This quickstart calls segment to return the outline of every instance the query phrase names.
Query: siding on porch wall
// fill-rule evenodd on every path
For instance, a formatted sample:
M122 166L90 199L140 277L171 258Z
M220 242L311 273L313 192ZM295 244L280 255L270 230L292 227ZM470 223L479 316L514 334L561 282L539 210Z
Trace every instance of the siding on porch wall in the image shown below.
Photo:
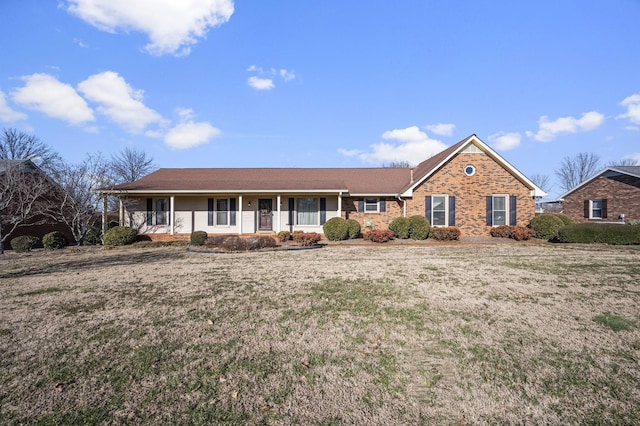
M472 237L489 236L491 227L486 225L486 196L496 194L517 196L517 225L526 226L535 214L535 202L528 188L489 156L483 153L460 153L453 158L427 180L414 190L413 197L407 204L407 216L418 215L425 215L425 196L436 194L445 194L456 197L456 225L461 231L462 237ZM475 166L476 172L473 176L467 176L464 172L464 168L469 165Z

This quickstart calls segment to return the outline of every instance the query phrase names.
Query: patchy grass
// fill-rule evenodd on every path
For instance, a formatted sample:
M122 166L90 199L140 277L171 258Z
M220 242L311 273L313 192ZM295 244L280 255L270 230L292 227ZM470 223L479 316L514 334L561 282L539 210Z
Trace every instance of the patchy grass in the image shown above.
M467 424L471 423L640 424L640 332L636 326L640 296L640 251L615 248L516 244L429 246L329 246L321 250L218 255L186 252L183 247L133 247L2 255L0 259L0 424Z

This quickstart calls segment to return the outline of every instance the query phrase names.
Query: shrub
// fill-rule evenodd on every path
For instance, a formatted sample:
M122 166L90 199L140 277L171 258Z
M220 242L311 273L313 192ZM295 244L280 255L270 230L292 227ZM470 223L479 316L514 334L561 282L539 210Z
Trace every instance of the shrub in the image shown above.
M46 249L59 249L67 245L67 241L65 235L59 231L54 231L44 235L42 239L43 247Z
M630 220L626 222L626 224L631 225L640 225L640 219L636 219L634 220Z
M540 214L531 219L528 227L534 230L536 238L548 240L553 239L557 234L559 229L564 226L564 222L554 214Z
M389 230L372 230L365 234L365 239L373 242L380 243L384 243L389 241L393 239L394 235L393 231Z
M135 229L129 227L123 226L116 226L106 231L104 235L104 244L108 246L118 246L127 245L131 244L136 241L137 233Z
M39 238L34 236L26 235L25 236L21 236L13 238L10 242L11 247L14 251L19 253L28 252L39 242Z
M398 217L393 220L389 225L389 230L393 232L395 237L401 239L407 239L409 236L409 230L410 226L409 219L402 217Z
M191 244L196 246L200 246L204 245L208 237L206 231L194 231L193 233L192 231L190 238L190 242Z
M499 225L501 226L494 227L490 230L490 234L492 237L503 238L510 238L512 233L512 227L511 227L507 225Z
M322 235L315 232L304 233L303 231L299 233L294 233L293 238L294 242L295 242L301 246L306 247L317 245L320 240L322 239Z
M333 241L337 241L346 240L349 235L348 225L346 220L340 217L335 217L328 220L323 226L323 230L325 237L329 240Z
M278 241L282 243L288 241L292 239L292 236L290 232L288 231L280 231L277 235L276 237Z
M102 234L102 230L101 227L92 227L86 234L83 240L82 241L82 245L98 245L102 243L102 239L101 238Z
M219 247L226 251L234 252L237 251L243 251L248 250L249 246L247 240L238 236L227 236L223 237L222 241Z
M435 227L431 229L431 237L437 240L442 241L448 241L459 240L461 232L459 228L455 227Z
M607 224L587 223L582 223L562 227L553 241L565 243L605 243L615 245L619 245L640 244L640 225Z
M410 217L409 218L409 237L415 240L423 240L429 237L430 230L431 226L429 221L426 217L419 215L415 215Z
M246 239L247 247L248 250L258 250L266 248L272 248L277 246L275 239L270 236L260 236L250 237Z
M558 218L562 221L565 226L574 224L575 222L571 217L565 214L561 213L553 213L552 215L556 216Z
M356 239L360 237L361 233L361 227L358 221L357 221L353 219L349 219L345 221L347 222L348 236L349 239Z
M535 232L531 229L521 226L515 226L511 228L511 233L510 237L516 241L527 240L531 239L534 236Z

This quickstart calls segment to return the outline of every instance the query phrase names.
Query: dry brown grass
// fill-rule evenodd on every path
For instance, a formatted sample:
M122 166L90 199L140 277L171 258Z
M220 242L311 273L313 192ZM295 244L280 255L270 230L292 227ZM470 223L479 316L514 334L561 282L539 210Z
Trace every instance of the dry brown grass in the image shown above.
M514 423L519 424L640 423L640 333L634 323L640 319L640 251L622 247L515 244L440 245L421 246L383 245L337 246L305 251L226 254L189 253L178 247L43 251L22 255L8 254L0 257L0 424L213 424L437 424ZM631 329L617 332L607 326L606 318L622 319Z

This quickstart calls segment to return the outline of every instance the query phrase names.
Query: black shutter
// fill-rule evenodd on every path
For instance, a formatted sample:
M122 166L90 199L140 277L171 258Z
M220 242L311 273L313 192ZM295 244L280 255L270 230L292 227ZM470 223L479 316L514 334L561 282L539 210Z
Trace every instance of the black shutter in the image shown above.
M590 201L588 200L584 200L584 218L589 218L590 216L590 211L589 213L590 205Z
M146 203L146 211L147 209L146 216L146 224L150 226L153 225L153 199L151 198L147 198Z
M230 218L230 226L235 226L236 224L236 199L234 198L230 198L229 202Z
M510 208L510 225L512 226L516 226L517 224L517 206L516 208L517 200L517 196L510 196L509 206Z
M326 221L326 198L320 198L320 225L324 225Z
M172 208L171 210L172 204L170 197L169 199L167 199L165 204L165 208L167 208L166 214L167 218L167 225L171 225L171 221L173 220L171 216L171 214Z
M431 223L431 218L432 200L431 196L426 196L425 199L425 216Z
M451 226L455 226L455 196L449 196L449 221L448 225Z
M214 202L213 198L209 198L208 201L208 226L214 226Z
M360 212L364 212L364 201L363 199L359 199L358 202L358 207L357 211Z
M380 211L381 212L386 212L386 200L384 199L380 199L379 203Z
M487 226L491 226L493 225L492 216L492 196L486 196L486 224Z
M294 219L295 199L293 198L289 198L288 201L288 224L291 226L295 225L294 224Z
M607 199L602 199L602 217L603 219L608 217L607 208Z

